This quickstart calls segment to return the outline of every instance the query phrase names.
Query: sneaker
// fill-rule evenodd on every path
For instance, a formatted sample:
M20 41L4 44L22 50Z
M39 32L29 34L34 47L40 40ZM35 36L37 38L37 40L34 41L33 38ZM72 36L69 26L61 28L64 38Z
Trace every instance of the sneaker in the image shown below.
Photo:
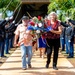
M21 69L26 70L28 68L23 68Z
M31 68L32 67L31 64L28 64L28 68Z
M53 66L53 69L57 70L59 69L55 66Z
M69 56L66 58L75 58L73 56Z

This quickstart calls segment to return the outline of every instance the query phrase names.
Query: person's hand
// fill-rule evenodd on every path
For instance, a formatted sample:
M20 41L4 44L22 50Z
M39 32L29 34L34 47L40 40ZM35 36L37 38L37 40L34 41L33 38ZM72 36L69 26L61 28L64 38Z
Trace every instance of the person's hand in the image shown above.
M47 31L51 31L52 29L51 25L50 27L49 25L47 28Z
M52 29L51 25L50 27L49 25L48 30L51 31Z
M50 29L50 32L54 33L54 32L53 28L51 31Z
M13 45L15 47L17 47L17 43L15 41Z
M28 28L26 29L30 30L34 30L33 26L28 26Z
M67 41L70 42L71 42L71 40Z

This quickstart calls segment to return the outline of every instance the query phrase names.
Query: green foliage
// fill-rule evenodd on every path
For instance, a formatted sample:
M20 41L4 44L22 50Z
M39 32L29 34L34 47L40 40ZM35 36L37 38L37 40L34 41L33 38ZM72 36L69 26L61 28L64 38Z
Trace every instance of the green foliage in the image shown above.
M13 1L10 5L8 9L9 10L13 11L17 6L18 5L20 4L20 0L13 0Z
M50 0L50 3L48 7L48 14L52 11L58 12L57 11L57 10L61 10L62 12L63 13L59 13L58 18L62 20L65 20L66 17L71 17L69 18L75 19L75 0ZM64 16L64 17L63 18L63 16Z
M3 14L3 17L7 16L6 12L7 10L14 11L18 5L19 5L21 0L0 0L0 12L4 13Z
M75 8L71 8L66 11L70 14L69 15L70 18L75 20Z
M6 9L10 10L14 10L16 7L18 3L19 5L20 1L21 0L11 0L13 1L9 0L1 0L0 3L0 9L6 8L10 1L11 1L11 2L8 8Z

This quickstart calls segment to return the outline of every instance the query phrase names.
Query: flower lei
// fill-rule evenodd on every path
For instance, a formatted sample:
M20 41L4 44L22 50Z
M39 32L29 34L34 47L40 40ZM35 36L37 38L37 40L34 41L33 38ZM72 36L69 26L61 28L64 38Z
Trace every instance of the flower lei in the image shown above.
M48 26L46 27L46 26L44 26L43 22L44 23L44 20L42 19L42 17L38 16L39 17L34 19L34 21L32 20L29 22L29 26L28 27L29 30L32 30L32 34L35 35L35 36L33 40L35 39L36 36L36 39L39 38L42 35L42 37L44 38L43 33L50 31L52 29L51 26ZM50 22L49 22L50 23ZM50 25L50 24L49 24Z
M58 20L56 20L52 26L51 25L51 21L49 19L48 24L49 27L50 25L53 29L55 28L58 22Z

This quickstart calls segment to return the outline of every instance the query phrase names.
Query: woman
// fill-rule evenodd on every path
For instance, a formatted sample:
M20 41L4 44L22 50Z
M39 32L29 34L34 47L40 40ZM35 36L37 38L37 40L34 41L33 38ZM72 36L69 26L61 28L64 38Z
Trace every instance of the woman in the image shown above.
M40 57L44 58L45 51L46 47L46 41L43 37L43 35L39 38L38 39L38 49L40 52Z
M60 23L57 19L57 14L54 12L52 12L48 15L49 19L47 24L50 28L51 26L51 30L45 34L46 38L47 48L47 57L46 68L48 68L50 63L51 59L52 50L54 50L53 59L53 69L57 70L58 68L57 67L58 53L60 45L60 35L62 31Z
M46 39L44 38L44 34L42 34L37 40L38 45L38 49L40 52L40 57L44 58L44 56L46 48ZM43 18L40 16L38 16L38 25L41 25L41 29L44 25L43 22Z

